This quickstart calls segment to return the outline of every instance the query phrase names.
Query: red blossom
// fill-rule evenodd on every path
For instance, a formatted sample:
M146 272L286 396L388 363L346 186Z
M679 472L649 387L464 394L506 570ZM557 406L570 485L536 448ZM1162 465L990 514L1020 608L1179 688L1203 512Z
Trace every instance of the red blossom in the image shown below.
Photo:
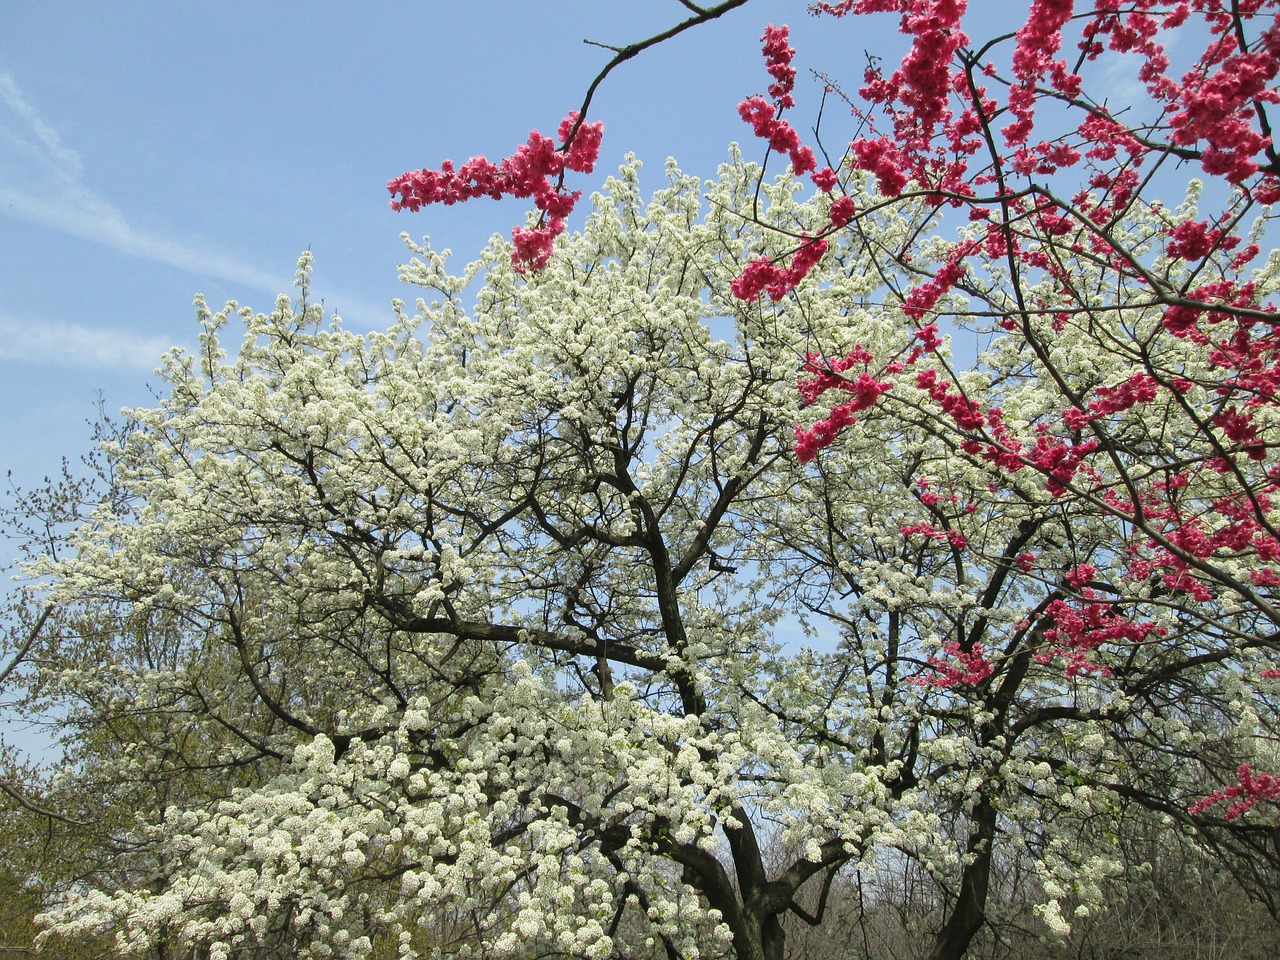
M1231 249L1240 243L1239 237L1228 235L1226 230L1214 228L1202 221L1187 220L1181 223L1168 233L1167 253L1170 257L1189 261L1203 259L1216 249Z
M1089 403L1090 419L1130 409L1137 404L1149 402L1155 399L1159 391L1159 386L1153 377L1146 373L1137 373L1125 381L1113 387L1100 386L1094 392L1096 399Z
M1026 22L1017 33L1017 41L1013 56L1013 74L1021 82L1010 93L1010 108L1015 121L1003 129L1006 145L1014 146L1025 142L1032 131L1037 84L1051 70L1055 71L1059 81L1056 85L1061 89L1065 84L1065 63L1053 60L1053 55L1061 48L1061 30L1073 12L1073 0L1034 0Z
M854 199L848 195L840 198L832 203L829 213L829 219L832 226L837 229L844 227L856 216L857 211Z
M1190 146L1202 140L1208 142L1201 159L1206 172L1223 176L1233 183L1241 183L1257 170L1255 156L1270 146L1270 138L1254 128L1256 103L1277 101L1276 92L1267 88L1277 74L1278 60L1273 46L1276 27L1272 26L1261 49L1224 58L1217 70L1206 74L1195 69L1184 77L1181 92L1181 110L1170 119L1174 143Z
M861 139L854 141L851 146L858 168L871 173L876 177L881 194L887 197L894 197L902 193L908 183L908 176L904 169L911 169L905 157L895 144L886 137L872 139Z
M1068 585L1075 589L1079 589L1088 585L1097 575L1097 569L1091 564L1085 563L1079 565L1075 568L1067 573L1064 579Z
M810 461L883 396L910 366L918 393L909 400L948 435L958 454L1007 477L1031 468L1043 475L1048 492L1070 505L1077 494L1111 517L1156 532L1117 549L1127 576L1185 600L1210 600L1222 588L1211 565L1225 555L1252 563L1247 579L1258 591L1280 587L1280 543L1263 520L1265 490L1249 484L1246 497L1186 493L1248 480L1277 447L1268 406L1280 395L1280 323L1241 273L1262 251L1235 233L1250 205L1280 202L1280 182L1264 108L1280 101L1280 28L1266 3L1185 2L1034 0L1004 62L973 63L966 48L964 0L844 0L813 5L813 10L839 16L892 12L910 46L895 70L867 69L846 162L875 178L882 200L918 198L931 205L951 204L974 239L938 240L937 259L925 264L916 246L889 255L910 275L901 304L917 341L878 368L861 347L832 360L810 355L797 387L806 406L834 395L828 415L794 433L797 458ZM1201 366L1171 367L1148 361L1144 341L1123 381L1063 392L1056 418L1043 409L1028 427L1010 428L994 398L965 392L948 366L920 369L949 331L937 308L969 276L979 292L991 260L1049 290L992 321L995 334L1052 354L1042 335L1086 330L1100 315L1072 266L1083 257L1162 308L1160 336L1179 338L1179 350L1201 350ZM559 126L559 144L534 132L514 154L496 165L483 157L403 176L391 184L396 208L508 195L531 198L540 219L513 232L519 269L544 266L579 195L562 187L563 173L590 171L599 148L599 124L574 129L572 115ZM786 258L752 260L730 286L735 297L783 299L824 257L829 233L847 228L861 212L852 196L835 194L840 180L783 116L795 104L795 55L786 26L768 26L761 37L768 93L743 99L738 112L754 132L827 196L827 219ZM1044 658L1065 660L1067 673L1105 672L1092 655L1106 641L1141 639L1158 631L1088 594L1100 578L1088 563L1057 574L1078 596L1046 612ZM1125 249L1122 219L1141 203L1152 171L1168 158L1195 163L1242 190L1213 213L1174 218L1140 250ZM1111 114L1062 54L1077 24L1082 57L1095 60L1109 50L1133 59L1152 108ZM981 654L956 649L929 664L939 684L978 682L990 668ZM901 533L959 550L968 547L961 531L911 523ZM1164 44L1198 42L1203 52L1182 76L1172 75ZM1115 460L1133 456L1165 479L1129 484L1115 480ZM1174 436L1191 410L1195 436L1175 437L1167 465L1141 445ZM918 499L942 521L951 501L921 483ZM1026 550L1012 561L1018 572L1036 573L1036 557ZM1162 273L1161 250L1173 264L1174 277L1194 277L1182 286Z
M923 536L929 539L941 541L947 538L947 534L943 531L937 530L930 523L923 521L917 523L905 525L899 528L899 533L905 537L909 538L913 536Z
M776 80L768 89L770 97L781 107L789 107L794 105L793 93L796 71L791 62L796 50L789 45L789 28L785 25L779 28L771 24L766 29L762 38L767 71Z
M1274 568L1268 567L1253 568L1249 574L1251 582L1256 586L1263 587L1273 587L1280 586L1280 574ZM1263 676L1267 675L1264 671Z
M864 370L854 379L842 375L854 362L870 361L870 355L856 347L848 357L823 366L819 364L817 357L810 355L805 367L817 376L799 381L799 388L807 406L828 390L834 389L851 395L851 399L832 408L830 414L808 429L796 425L794 449L799 462L808 462L815 458L818 451L831 444L840 431L854 422L855 414L872 407L883 394L892 388L892 383L877 380Z
M1066 659L1065 674L1070 677L1085 671L1109 677L1111 670L1092 661L1091 655L1105 644L1121 641L1139 643L1154 635L1163 635L1165 630L1148 621L1134 622L1117 612L1112 604L1086 599L1078 601L1057 599L1049 603L1043 614L1044 622L1053 624L1044 631L1046 646L1034 656L1040 662L1047 662L1058 657ZM1082 584L1082 572L1087 572L1089 579L1097 573L1090 565L1081 565L1068 578L1068 583L1074 578L1078 587Z
M1092 438L1078 442L1057 438L1043 432L1036 439L1034 446L1026 455L1026 461L1047 476L1046 488L1051 495L1060 496L1066 492L1088 455L1098 448L1098 441Z
M730 290L737 299L752 300L767 291L773 300L780 300L800 283L825 255L829 245L824 239L816 238L807 240L794 252L791 262L786 268L779 267L766 257L758 258L750 263L739 277L730 283Z
M1260 802L1280 803L1280 777L1267 773L1255 774L1249 763L1242 763L1237 771L1238 783L1215 791L1192 804L1188 811L1193 815L1199 815L1218 803L1229 800L1233 801L1222 817L1226 820L1237 819Z
M918 321L934 308L940 299L955 286L964 275L966 267L958 260L944 264L938 271L933 279L917 287L908 294L904 303L904 312L912 319Z
M837 174L829 167L824 167L811 173L811 180L819 190L825 193L830 193L837 182Z
M564 221L580 197L580 192L566 192L559 181L565 171L591 173L598 157L603 128L601 122L578 124L577 112L571 113L559 124L560 146L539 132L531 132L526 143L496 166L482 156L473 157L459 168L446 159L437 171L427 168L404 174L388 182L392 209L415 211L428 204L451 204L481 197L499 198L505 195L533 199L535 207L542 213L542 221L536 228L514 228L512 260L517 270L540 269L548 262L554 240L564 229Z
M942 342L939 336L939 330L936 323L930 323L917 330L915 334L915 338L921 341L921 346L924 352L929 353L935 352L941 347Z
M950 641L942 646L947 657L932 656L927 660L928 672L909 678L911 683L936 687L975 686L994 674L994 668L983 652L981 645L976 644L969 650L964 650L958 642Z
M738 104L738 111L743 120L751 125L756 136L767 141L771 150L789 155L793 172L798 176L817 172L816 157L811 147L802 143L799 134L780 116L785 109L794 105L793 89L796 71L790 62L796 51L788 43L789 27L768 25L762 38L767 70L774 81L767 89L772 102L758 96L748 97ZM814 182L819 184L828 180L834 185L834 174L828 170L819 177L815 175Z
M529 229L516 227L512 229L513 250L512 259L518 271L531 270L539 270L546 266L552 256L555 238L565 229L565 220L553 216L545 227Z

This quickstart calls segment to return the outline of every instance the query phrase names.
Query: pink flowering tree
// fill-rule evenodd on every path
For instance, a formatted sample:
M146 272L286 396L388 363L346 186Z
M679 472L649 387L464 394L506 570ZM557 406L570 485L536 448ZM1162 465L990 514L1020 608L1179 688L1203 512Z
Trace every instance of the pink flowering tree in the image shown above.
M497 164L477 155L456 169L452 161L445 161L439 170L426 169L407 173L389 182L393 209L414 211L433 203L450 204L481 197L500 198L505 195L532 199L538 213L535 225L512 229L512 261L518 270L539 269L547 265L555 239L565 230L565 220L581 197L581 191L566 191L563 178L568 171L591 173L596 162L602 133L602 123L578 123L579 114L571 113L561 122L556 142L534 130L523 147Z

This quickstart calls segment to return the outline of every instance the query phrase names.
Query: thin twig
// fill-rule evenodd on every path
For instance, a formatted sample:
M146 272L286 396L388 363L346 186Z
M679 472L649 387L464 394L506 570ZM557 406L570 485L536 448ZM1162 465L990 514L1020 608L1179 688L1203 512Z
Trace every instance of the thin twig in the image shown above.
M749 0L728 0L713 6L704 8L686 0L680 0L683 6L694 12L693 16L650 38L620 47L585 39L584 43L614 51L615 55L596 76L588 87L575 122L564 140L562 147L567 147L573 140L586 117L596 91L605 78L618 66L648 49L676 36L691 28L718 18L731 10L744 5Z
M16 653L0 674L0 686L2 686L8 678L23 661L33 645L45 623L53 611L53 605L49 604L44 608L21 648Z

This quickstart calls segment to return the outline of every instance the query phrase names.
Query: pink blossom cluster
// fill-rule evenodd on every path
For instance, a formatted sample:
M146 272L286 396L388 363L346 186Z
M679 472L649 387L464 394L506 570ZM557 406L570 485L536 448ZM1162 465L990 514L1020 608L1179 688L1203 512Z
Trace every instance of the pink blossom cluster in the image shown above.
M1060 496L1066 492L1090 454L1098 448L1099 442L1093 438L1077 441L1052 436L1047 431L1038 435L1032 448L1026 455L1027 462L1046 476L1046 489L1052 496Z
M1251 480L1278 448L1270 410L1280 399L1280 328L1274 307L1238 276L1261 252L1235 232L1252 205L1280 202L1280 165L1265 110L1280 101L1280 30L1273 0L1034 0L1005 52L1000 41L972 50L964 26L966 0L841 0L813 4L813 11L840 17L891 12L911 44L900 65L865 72L847 156L848 165L874 177L882 196L951 205L974 228L942 254L938 269L901 293L903 309L916 341L880 367L862 348L829 361L811 354L798 386L806 406L835 395L829 414L794 436L797 459L810 461L901 381L917 388L910 400L952 433L959 453L1008 474L1035 469L1055 497L1079 496L1133 527L1146 525L1127 547L1125 576L1195 600L1216 596L1205 568L1224 555L1251 562L1248 580L1258 591L1280 588L1280 542L1265 516L1280 470L1272 467L1269 487ZM1085 257L1113 272L1118 286L1150 290L1167 334L1201 350L1213 377L1147 367L1118 383L1073 395L1020 436L1006 423L1001 408L967 394L946 365L924 366L942 345L941 306L981 258L1000 260L1016 276L1054 284L1054 296L994 321L996 329L1036 347L1043 320L1056 332L1095 321L1097 304L1073 282L1070 261ZM518 269L543 267L578 195L563 189L565 171L591 171L598 151L600 124L577 124L572 114L560 127L559 144L537 134L499 165L477 156L456 170L449 162L391 181L395 208L507 195L531 198L541 217L535 226L513 231ZM739 114L763 141L830 198L827 222L784 257L752 259L730 287L735 297L783 299L802 283L828 251L828 237L855 221L859 208L783 114L796 105L794 56L787 27L769 25L760 39L769 88L740 102ZM1187 162L1241 190L1215 215L1170 221L1147 255L1117 248L1117 223L1139 204L1153 170ZM1126 621L1119 608L1089 594L1096 574L1080 566L1064 575L1075 596L1044 612L1047 658L1065 661L1068 673L1103 672L1092 655L1105 643L1136 642L1154 634L1149 624ZM1143 483L1108 480L1110 458L1147 456L1136 420L1114 416L1136 408L1166 427L1190 423L1212 456L1147 464L1165 479ZM1098 91L1087 91L1075 65L1107 55L1134 59L1152 109L1112 114ZM919 498L935 522L905 523L900 534L943 550L969 547L942 494L922 486ZM929 666L940 685L981 682L992 670L982 652L953 646ZM1160 250L1186 282L1159 284L1150 264ZM1175 75L1166 48L1202 50L1190 70ZM1034 572L1037 557L1024 550L1012 562L1018 571ZM1187 489L1229 490L1233 482L1243 490L1192 498ZM922 275L905 248L897 264Z
M957 389L953 391L951 383L931 367L918 371L915 377L915 386L929 395L956 425L963 431L977 431L985 425L986 418L979 404Z
M994 674L994 668L984 653L979 643L966 651L957 641L949 641L942 646L946 657L932 656L927 660L928 672L909 678L912 683L937 687L976 686Z
M1155 400L1160 394L1160 385L1149 373L1137 373L1114 387L1099 386L1094 391L1095 399L1088 403L1087 411L1076 408L1065 409L1062 413L1064 423L1072 431L1083 430L1092 422L1108 415L1128 410L1139 404Z
M1138 169L1152 152L1177 150L1179 159L1196 158L1208 173L1251 188L1262 203L1280 198L1280 167L1258 107L1278 100L1274 82L1280 70L1280 24L1271 23L1251 45L1245 41L1247 25L1266 16L1264 0L1225 5L1218 0L1188 2L1095 0L1092 11L1080 12L1071 0L1035 0L1015 36L1004 103L988 95L981 74L998 72L996 65L965 58L964 0L846 0L811 4L812 12L843 16L888 12L900 14L900 31L912 39L907 55L893 72L868 71L855 115L864 132L849 144L853 165L874 175L884 196L897 197L913 187L932 202L971 206L970 217L984 217L1002 206L1027 219L1017 230L1001 229L999 239L1013 255L1046 269L1052 264L1041 247L1020 241L1077 231L1087 250L1108 251L1103 228L1133 203L1143 181ZM1142 130L1132 130L1082 94L1082 79L1060 55L1072 24L1080 24L1078 47L1087 60L1112 51L1139 59L1139 76L1160 111L1160 119ZM983 188L1017 177L1047 175L1086 162L1088 176L1067 207L1038 195L1029 204L997 194L980 197ZM1180 77L1172 76L1164 41L1194 16L1208 29L1209 43L1193 68ZM1182 225L1171 230L1170 255L1197 260L1239 241L1217 226ZM1075 129L1059 127L1037 138L1037 104L1049 98L1082 114ZM757 106L750 113L758 133L784 152L799 150L789 126L783 131L770 125L778 118ZM772 75L794 55L780 27L766 33L766 64ZM1000 114L1009 119L995 141L990 126ZM785 105L793 104L792 74L786 74ZM876 129L880 117L889 122L889 129Z
M1154 153L1196 160L1206 172L1247 188L1253 201L1280 200L1280 160L1273 153L1262 107L1279 101L1280 27L1265 0L1172 2L1099 0L1083 11L1070 0L1035 0L1013 43L1003 101L987 92L986 78L1001 73L993 62L980 62L965 51L964 0L846 0L812 5L813 11L839 17L887 12L900 15L900 30L913 41L901 64L890 72L869 69L854 116L864 132L849 144L852 164L874 175L884 196L916 195L968 208L969 219L989 222L984 240L957 242L937 273L904 294L905 312L926 334L905 360L885 365L888 375L902 370L934 346L929 331L942 297L964 274L966 260L976 254L1013 260L1054 279L1068 298L1076 295L1069 272L1049 251L1093 254L1140 284L1147 281L1112 244L1108 226L1135 202L1144 182L1140 170ZM1220 399L1208 419L1224 454L1203 464L1209 471L1230 472L1235 457L1264 460L1270 449L1255 412L1262 403L1274 403L1280 383L1280 325L1266 318L1275 308L1259 303L1250 284L1223 277L1186 290L1164 309L1166 330L1201 345L1221 376L1213 386ZM1097 438L1079 433L1114 429L1102 419L1172 394L1183 396L1193 385L1181 377L1159 378L1144 370L1063 410L1060 430L1041 423L1030 440L1010 433L997 409L986 411L936 371L916 371L915 384L962 434L961 449L1011 472L1030 467L1045 473L1049 491L1062 496L1101 448ZM1083 81L1064 56L1068 29L1078 29L1078 47L1085 60L1111 53L1137 58L1140 80L1159 109L1146 126L1130 128L1083 93ZM1227 211L1216 218L1171 222L1163 246L1169 257L1192 265L1233 250L1230 270L1243 270L1260 252L1229 229L1239 218ZM1083 166L1082 186L1065 201L1034 186L1015 194L1009 178L1053 175ZM1172 75L1165 43L1209 38L1192 70ZM1174 552L1157 562L1169 584L1199 594L1204 587ZM828 430L803 433L805 456L835 436ZM999 324L1012 333L1030 333L1025 321L1009 316ZM1247 549L1262 552L1263 531L1253 531ZM1058 310L1054 329L1072 322L1070 311ZM1056 106L1042 118L1036 107L1051 98ZM769 66L792 53L765 53ZM1264 25L1248 40L1253 22ZM1005 125L994 137L996 117Z
M1151 511L1153 518L1164 519L1167 525L1164 538L1168 545L1153 543L1149 570L1160 575L1160 582L1170 591L1186 593L1196 600L1208 601L1214 592L1196 576L1193 562L1207 560L1217 555L1235 555L1251 557L1256 565L1250 571L1251 581L1258 586L1274 586L1280 584L1275 565L1280 559L1280 542L1268 525L1259 519L1257 513L1270 508L1270 498L1266 493L1256 492L1247 498L1240 495L1218 499L1209 507L1217 520L1211 528L1200 516L1184 517L1175 504Z
M1216 11L1208 11L1211 28L1220 37L1208 49L1195 68L1184 76L1182 85L1168 84L1170 100L1176 93L1179 110L1170 120L1173 142L1182 145L1193 145L1205 141L1202 162L1206 173L1223 176L1231 183L1242 183L1257 171L1256 157L1271 147L1271 136L1257 128L1256 104L1280 102L1277 92L1269 88L1280 66L1280 25L1274 24L1262 34L1260 47L1251 51L1239 51L1234 19L1220 5Z
M799 390L806 405L814 403L828 390L836 390L850 395L850 399L833 407L828 415L809 429L797 425L795 432L795 452L800 462L807 462L815 458L818 451L829 445L842 430L854 422L856 414L873 406L881 395L892 387L891 383L875 379L865 369L855 377L846 374L856 364L866 365L872 362L872 356L859 345L845 357L825 362L818 354L809 353L804 368L814 376L800 381Z
M887 197L899 196L905 189L909 181L910 162L906 154L894 141L887 137L860 138L850 144L858 168L871 173L876 177L880 193Z
M922 476L916 479L917 497L922 504L931 507L941 505L962 505L962 511L967 514L975 512L977 508L973 502L962 502L961 496L954 492L945 495L938 490L930 479Z
M771 150L788 155L794 172L798 177L808 173L817 174L817 162L812 148L803 144L797 131L781 116L784 110L794 105L793 89L796 72L791 62L796 50L789 45L789 27L768 25L762 37L763 47L767 70L774 81L768 88L769 100L759 96L747 97L738 106L738 111L743 120L749 123L757 136L767 141ZM827 180L827 172L815 177L815 184Z
M1221 228L1216 228L1204 221L1186 220L1168 232L1167 252L1170 257L1187 261L1201 260L1217 249L1231 249L1240 243L1240 238Z
M969 41L959 25L966 8L966 0L925 0L911 5L903 12L900 30L914 40L900 67L886 81L872 75L863 89L863 96L871 102L892 103L901 108L895 114L895 139L910 150L926 150L939 124L951 119L948 104L952 86L951 63L955 53Z
M1055 496L1063 495L1099 445L1095 438L1076 439L1057 436L1041 425L1031 446L1023 443L1005 425L1003 410L996 405L986 409L931 366L916 371L912 381L964 435L959 448L968 455L979 456L1013 474L1029 466L1044 475L1047 492ZM855 399L838 405L829 416L808 430L797 426L795 452L802 463L813 459L818 451L834 442L842 429L855 422L854 413L867 409L892 388L892 381L878 379L865 370L855 378L847 374L849 357L823 361L810 354L805 368L820 375L799 380L798 387L806 406L813 403L830 388L855 393ZM1148 379L1141 376L1125 385L1101 390L1100 399L1090 405L1090 412L1066 410L1065 423L1077 431L1097 415L1118 410L1148 395ZM885 363L885 374L897 374L940 346L937 324L927 324L915 332L920 344L912 348L904 361ZM859 346L850 356L865 364L871 360Z
M798 132L779 116L773 104L759 96L752 96L741 102L738 108L740 116L751 125L756 135L768 142L771 150L789 155L792 167L798 175L816 170L817 164L812 148L802 144Z
M1043 77L1051 75L1053 88L1067 95L1079 93L1081 78L1067 69L1066 62L1053 56L1061 48L1063 28L1074 12L1074 0L1034 0L1027 21L1016 33L1017 42L1012 59L1013 74L1019 82L1009 92L1009 109L1015 120L1001 130L1007 145L1014 146L1026 143L1033 130L1038 85ZM1053 166L1068 165L1075 159L1060 150L1051 162ZM1051 154L1047 151L1040 151L1046 158Z
M798 133L781 115L795 103L793 94L796 71L792 62L795 52L789 41L789 27L769 25L761 38L767 71L773 80L768 89L769 99L756 95L745 98L738 106L739 115L751 126L756 136L766 141L771 151L787 155L795 176L808 175L821 192L831 194L838 182L838 175L829 167L819 167L813 149L802 142ZM824 239L808 237L795 253L789 268L780 268L766 258L759 258L748 265L730 288L735 297L751 301L767 291L772 299L779 300L797 286L820 260L828 247ZM834 199L829 209L830 226L833 231L847 226L856 216L857 208L852 197L845 196Z
M1102 676L1110 676L1109 668L1095 663L1090 656L1103 646L1119 642L1140 643L1152 636L1163 636L1167 631L1148 621L1136 623L1117 611L1113 604L1098 600L1096 592L1083 584L1096 573L1091 567L1082 575L1082 568L1078 568L1067 577L1069 585L1074 578L1081 600L1055 599L1048 604L1043 613L1044 622L1053 624L1044 631L1046 645L1032 656L1043 664L1060 657L1066 661L1064 672L1068 678L1083 672L1090 672Z
M779 28L771 24L766 27L762 40L767 72L775 79L768 89L769 96L781 109L794 106L793 94L796 71L791 63L796 51L789 43L789 28L785 25Z
M899 533L905 537L922 536L930 540L949 543L953 548L962 549L968 546L967 539L959 529L937 529L931 524L924 521L905 525L899 528Z
M1238 783L1222 788L1195 802L1188 810L1194 815L1199 815L1220 802L1233 801L1223 815L1226 820L1236 819L1261 802L1280 803L1280 776L1267 773L1255 774L1249 763L1243 763L1237 770Z
M964 276L965 266L958 256L944 264L937 272L933 278L910 291L904 299L904 311L909 318L918 322L923 320L933 309L944 295L955 287Z
M780 300L803 280L825 254L829 246L827 240L816 238L806 240L794 253L787 267L778 266L766 257L757 258L747 265L742 274L731 283L731 293L740 300L753 300L767 291L773 300Z
M581 191L567 192L562 185L565 171L590 173L597 159L603 131L602 123L579 123L576 111L562 121L558 130L559 144L535 130L515 153L496 164L478 155L457 168L446 159L437 171L426 168L401 175L388 183L392 209L415 211L426 205L441 203L447 205L480 197L500 198L505 195L532 199L541 216L537 227L513 229L512 261L518 271L537 270L546 265L551 255L555 238L565 229L565 220L581 197Z
M1200 564L1221 556L1243 557L1250 561L1249 580L1260 588L1280 586L1280 541L1264 517L1273 507L1274 482L1262 489L1241 490L1220 497L1203 508L1195 501L1183 503L1184 491L1191 485L1191 475L1184 470L1152 482L1133 499L1113 488L1103 493L1109 507L1119 516L1128 517L1139 511L1146 521L1159 529L1159 536L1130 545L1127 577L1135 582L1158 583L1170 594L1184 594L1195 601L1210 601L1215 593L1199 571Z

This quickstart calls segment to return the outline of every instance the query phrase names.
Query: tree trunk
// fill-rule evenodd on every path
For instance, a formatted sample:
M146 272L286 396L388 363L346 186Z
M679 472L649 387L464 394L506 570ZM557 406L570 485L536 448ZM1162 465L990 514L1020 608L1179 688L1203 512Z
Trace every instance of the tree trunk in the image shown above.
M995 808L985 795L975 809L973 823L966 849L970 861L964 869L958 894L951 915L938 933L930 960L963 960L971 941L981 928L985 918L985 906L989 885L996 820Z
M735 932L734 943L734 953L737 960L783 960L784 956L785 932L776 914L769 914L762 917L756 916L754 911L744 911L743 928Z

